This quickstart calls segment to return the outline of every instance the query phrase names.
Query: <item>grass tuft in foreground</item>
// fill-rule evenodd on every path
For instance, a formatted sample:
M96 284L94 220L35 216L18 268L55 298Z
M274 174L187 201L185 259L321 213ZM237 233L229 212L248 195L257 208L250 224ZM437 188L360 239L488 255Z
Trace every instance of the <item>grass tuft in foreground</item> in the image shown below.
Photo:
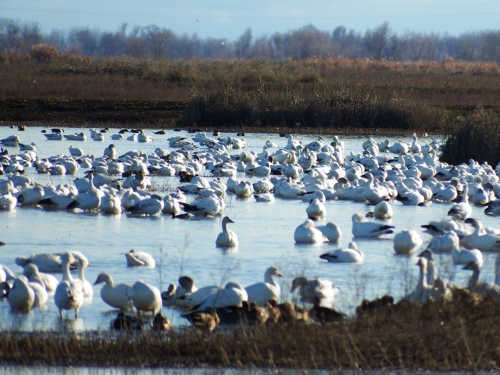
M358 310L357 317L341 322L321 325L317 324L289 323L251 327L241 326L227 330L217 330L210 334L204 334L196 330L182 330L163 335L157 335L150 332L118 335L103 331L81 334L0 332L0 361L5 364L32 365L36 364L53 365L184 367L263 367L349 369L406 369L411 370L424 369L448 371L500 370L500 326L498 322L500 303L490 299L479 299L472 297L470 293L458 293L453 302L445 303L430 302L424 305L412 305L405 301L364 311Z

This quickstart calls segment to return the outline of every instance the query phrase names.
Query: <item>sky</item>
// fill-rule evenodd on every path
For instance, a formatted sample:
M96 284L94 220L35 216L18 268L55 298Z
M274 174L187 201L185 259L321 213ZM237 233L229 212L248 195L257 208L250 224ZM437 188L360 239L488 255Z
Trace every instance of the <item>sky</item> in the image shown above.
M410 32L434 33L458 35L465 32L473 31L496 30L500 29L500 0L296 0L143 0L0 0L0 18L9 18L25 23L38 23L44 33L55 29L65 31L75 27L86 27L103 31L117 31L120 25L127 23L130 27L153 25L169 28L178 34L196 34L201 38L212 37L233 40L239 37L247 28L251 28L252 32L255 37L293 30L311 24L321 30L331 31L337 26L341 25L362 33L385 22L389 22L391 30L399 34Z

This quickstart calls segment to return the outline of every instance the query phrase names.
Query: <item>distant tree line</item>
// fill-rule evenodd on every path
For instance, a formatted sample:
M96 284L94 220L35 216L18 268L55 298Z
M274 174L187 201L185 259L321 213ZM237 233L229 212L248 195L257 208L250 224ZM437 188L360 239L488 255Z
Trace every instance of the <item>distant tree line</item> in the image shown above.
M196 35L179 35L169 29L153 25L130 27L125 23L115 32L108 32L84 28L74 28L67 32L55 30L47 34L42 33L38 25L17 22L10 19L0 19L0 52L9 51L27 52L36 44L49 44L55 46L59 51L97 57L111 57L126 56L157 59L223 58L234 59L301 59L315 57L371 58L403 61L418 60L437 60L454 59L472 61L489 61L500 62L500 30L493 30L465 33L455 36L444 34L407 32L401 35L394 33L387 22L361 33L343 26L337 26L331 31L319 30L311 24L296 30L257 37L248 29L235 41L217 38L201 38Z

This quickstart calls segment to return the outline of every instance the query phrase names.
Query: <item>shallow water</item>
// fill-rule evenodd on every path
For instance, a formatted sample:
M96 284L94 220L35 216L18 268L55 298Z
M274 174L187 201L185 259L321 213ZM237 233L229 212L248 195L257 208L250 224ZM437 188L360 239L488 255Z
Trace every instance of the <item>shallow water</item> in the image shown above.
M92 282L101 271L111 273L116 282L132 283L139 278L165 289L180 276L185 274L193 276L197 285L222 284L230 280L238 281L245 285L262 280L264 271L271 265L277 265L285 276L281 281L283 299L290 299L289 290L292 278L301 275L331 279L340 289L341 293L335 307L350 314L363 298L373 298L388 293L398 297L413 289L417 278L416 258L394 256L391 236L387 239L356 241L365 254L365 262L359 265L331 264L318 259L319 254L332 249L335 245L299 246L294 244L293 233L297 225L304 221L307 204L300 201L278 199L272 203L256 203L253 199L243 200L228 196L224 213L235 221L231 228L239 235L240 246L236 251L226 252L215 247L215 239L220 230L220 218L194 221L174 220L166 216L147 218L79 214L64 212L47 212L39 209L18 207L13 213L0 212L1 240L8 244L0 249L0 263L7 265L17 272L21 269L13 262L16 256L42 252L58 252L70 249L83 251L91 263L86 276ZM82 307L78 319L74 320L71 313L61 322L52 300L44 310L36 310L28 315L11 313L7 302L0 302L0 329L107 329L114 314L99 297L100 286L95 286L93 300ZM104 142L46 141L39 128L28 128L24 133L5 127L0 129L0 139L16 133L23 143L36 143L39 158L67 152L69 144L83 148L86 153L101 155L107 145L114 143L119 154L134 148L151 154L156 147L167 147L166 138L176 135L193 136L185 132L168 131L167 135L154 135L151 129L145 132L153 137L153 143L134 143L126 140L112 141L109 134ZM394 217L391 222L398 231L404 229L420 229L420 225L446 216L449 205L433 203L430 207L410 207L394 203ZM326 221L333 221L339 225L343 234L339 245L346 245L351 239L351 217L354 212L365 213L370 208L363 204L344 201L328 201ZM157 269L127 268L123 253L133 248L150 252L157 261ZM470 273L452 265L450 255L438 257L442 272L464 286ZM276 135L246 134L249 149L260 150L267 138L283 147L287 140ZM359 152L366 137L341 137L345 144L345 152ZM481 278L490 282L493 280L494 254L485 254L486 259ZM55 184L73 179L69 176L33 175L40 182ZM473 216L481 218L488 225L498 227L498 219L484 216L482 208L474 207ZM187 324L175 311L163 308L163 312L178 326ZM174 186L179 179L154 177L153 183L163 186ZM305 142L319 138L316 136L296 136ZM65 129L67 135L82 129ZM429 236L423 234L424 240L430 240ZM326 143L332 138L323 136ZM11 154L17 149L9 148Z

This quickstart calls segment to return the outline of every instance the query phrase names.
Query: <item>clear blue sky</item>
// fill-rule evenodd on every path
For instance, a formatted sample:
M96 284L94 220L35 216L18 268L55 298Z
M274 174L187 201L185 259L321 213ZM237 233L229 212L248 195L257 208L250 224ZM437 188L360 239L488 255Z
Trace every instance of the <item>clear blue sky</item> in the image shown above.
M469 31L500 29L500 0L293 0L253 0L247 1L227 0L59 0L0 0L0 18L10 18L23 22L37 22L45 33L54 29L67 30L73 27L87 27L104 31L115 31L123 23L127 23L131 26L140 26L155 25L172 29L176 33L197 34L201 37L215 37L235 39L249 26L255 36L287 31L311 24L322 30L331 31L335 27L340 25L362 32L388 21L392 30L398 33L409 31L458 34Z

